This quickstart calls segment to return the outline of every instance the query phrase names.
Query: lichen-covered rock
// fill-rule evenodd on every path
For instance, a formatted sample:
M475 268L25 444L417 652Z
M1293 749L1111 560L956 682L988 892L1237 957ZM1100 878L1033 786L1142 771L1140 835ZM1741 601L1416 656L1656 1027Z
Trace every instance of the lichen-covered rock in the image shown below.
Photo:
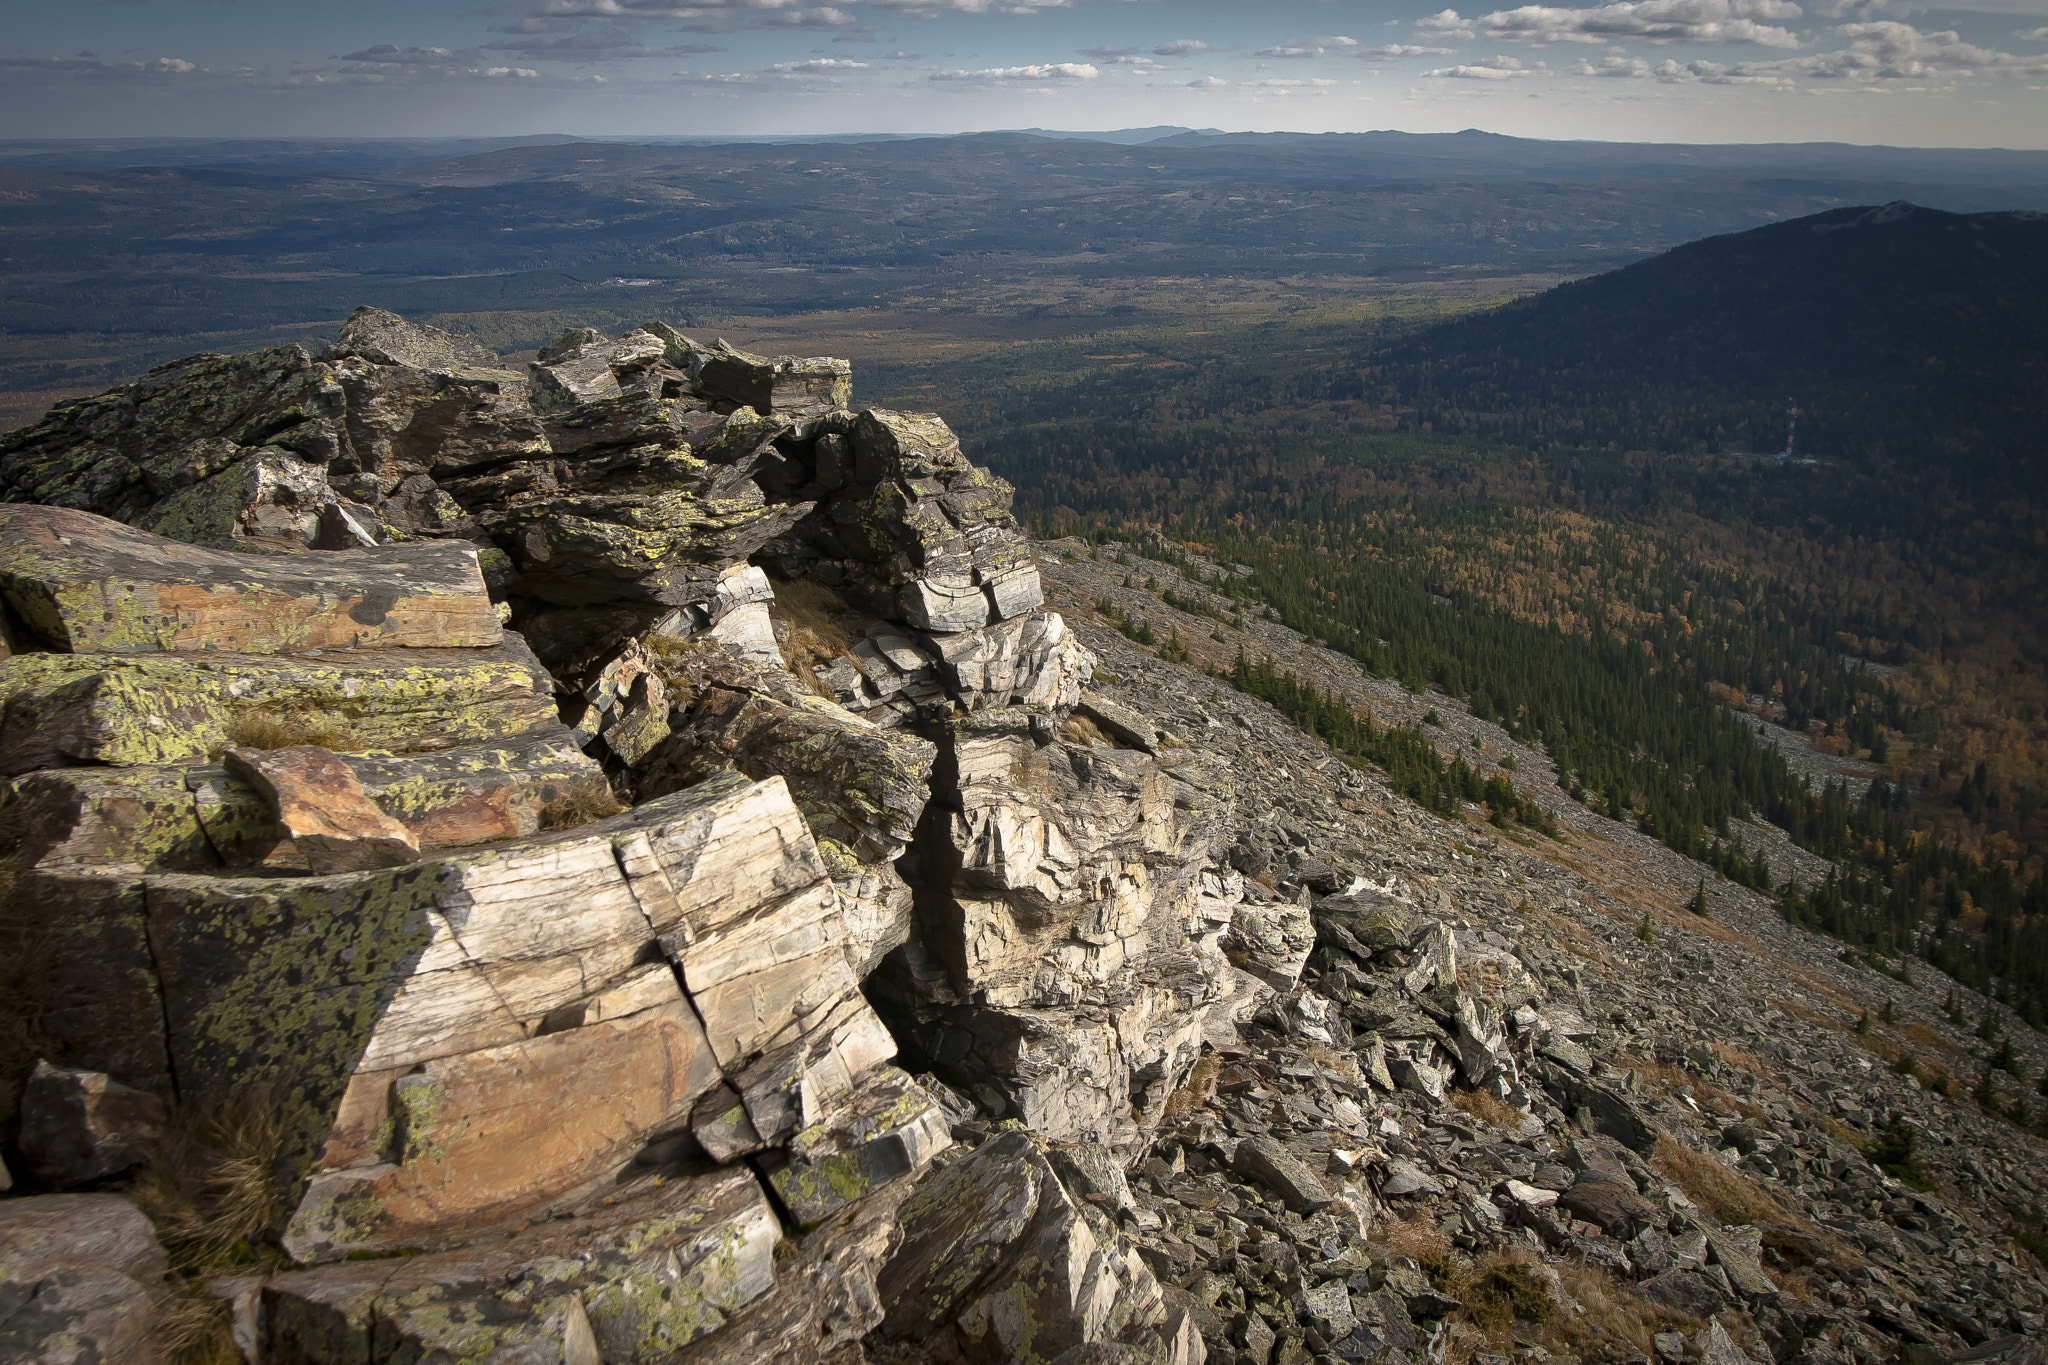
M11 775L86 762L131 765L201 761L229 746L234 718L249 711L312 715L345 731L363 748L443 749L526 732L555 721L551 681L517 636L509 634L492 649L458 650L419 649L341 651L319 655L257 656L206 651L131 655L21 654L0 661L0 774Z
M1048 1361L1075 1347L1135 1335L1165 1319L1158 1282L1105 1217L1091 1218L1062 1185L1036 1139L1012 1131L995 1137L969 1156L937 1170L902 1206L903 1241L877 1281L886 1312L877 1333L885 1343L898 1342L935 1356L946 1350L969 1362Z
M770 1182L798 1225L814 1225L887 1183L919 1172L932 1158L952 1144L948 1124L941 1108L913 1079L895 1068L882 1068L856 1090L825 1102L821 1115L798 1132L771 1171Z
M0 505L0 592L19 620L49 648L74 653L217 650L254 654L295 653L311 650L408 647L465 648L497 646L504 636L478 567L473 545L427 544L261 558L180 544L92 514L60 508Z
M130 1202L112 1194L58 1194L0 1200L0 1359L28 1362L117 1362L152 1365L161 1359L155 1333L169 1298L163 1282L169 1263L147 1218Z
M571 1316L581 1312L602 1360L646 1365L672 1361L681 1348L719 1329L775 1286L774 1250L782 1231L753 1174L743 1169L640 1185L611 1207L601 1205L572 1220L543 1222L468 1248L411 1257L345 1262L273 1277L262 1283L262 1359L281 1362L406 1359L470 1359L553 1365L562 1360Z
M42 1060L31 1074L22 1096L18 1144L32 1173L48 1187L63 1189L122 1172L143 1161L162 1136L168 1116L164 1103L154 1095L124 1086L101 1073L54 1066Z

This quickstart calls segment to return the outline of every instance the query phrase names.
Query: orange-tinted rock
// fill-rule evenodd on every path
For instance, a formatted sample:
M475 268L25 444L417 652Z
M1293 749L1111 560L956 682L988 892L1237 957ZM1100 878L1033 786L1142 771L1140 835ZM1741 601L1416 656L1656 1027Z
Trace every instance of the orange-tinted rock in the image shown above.
M88 512L32 505L0 505L0 593L28 631L54 650L76 653L215 650L262 655L320 649L489 647L499 644L504 631L484 585L474 546L456 542L418 542L345 551L266 556L208 549L161 537Z
M696 1098L719 1080L701 1025L669 978L670 1003L632 1015L433 1062L389 1082L394 1160L315 1177L285 1242L303 1260L364 1248L428 1243L457 1229L519 1216L617 1172L652 1134L685 1121ZM365 1075L357 1082L382 1086L385 1077Z
M419 859L419 845L410 830L376 806L351 768L333 752L314 746L295 746L273 750L228 749L224 757L229 770L252 785L273 804L279 826L317 875L401 866Z
M38 1063L22 1095L20 1146L32 1172L47 1185L62 1188L116 1174L140 1162L162 1134L168 1113L158 1097L116 1083L103 1073L52 1066L46 1061Z

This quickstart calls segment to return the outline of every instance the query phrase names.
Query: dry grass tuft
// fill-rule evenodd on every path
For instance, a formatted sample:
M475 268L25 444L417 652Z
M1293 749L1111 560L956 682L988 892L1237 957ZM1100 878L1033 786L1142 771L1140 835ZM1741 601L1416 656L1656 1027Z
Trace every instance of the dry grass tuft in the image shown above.
M815 669L832 663L852 649L853 640L840 621L851 609L836 592L813 580L799 579L775 585L771 615L780 618L789 628L781 647L787 666L814 694L827 695L827 689L816 680Z
M627 807L619 801L608 780L600 775L591 775L568 785L554 798L543 805L539 814L540 827L545 830L575 828L624 811Z
M298 1114L275 1087L257 1085L217 1105L180 1106L150 1162L128 1193L151 1221L168 1251L182 1290L170 1306L158 1340L165 1357L175 1365L223 1365L241 1359L230 1336L228 1307L205 1293L204 1284L211 1277L278 1258L266 1243L283 1214L283 1192L275 1175Z
M1725 1225L1745 1223L1778 1223L1813 1232L1813 1225L1783 1207L1760 1183L1731 1169L1712 1156L1693 1151L1666 1134L1660 1133L1650 1163L1683 1191L1695 1204L1711 1213Z
M1616 1338L1626 1341L1644 1355L1654 1359L1654 1335L1670 1330L1696 1330L1705 1324L1690 1315L1647 1302L1603 1268L1583 1261L1558 1267L1561 1284L1582 1311L1561 1313L1551 1320L1542 1344L1554 1354L1590 1360L1609 1358Z
M258 707L237 712L229 721L227 728L230 746L268 751L304 745L313 745L335 752L353 752L367 747L345 716L323 711L286 708Z
M1058 733L1059 740L1090 747L1114 747L1114 743L1092 719L1075 713L1063 723Z
M1214 1097L1218 1075L1221 1069L1221 1060L1215 1053L1208 1053L1197 1061L1182 1085L1170 1094L1163 1107L1163 1117L1169 1120L1207 1104Z
M1494 1096L1481 1091L1453 1090L1450 1096L1451 1104L1476 1119L1504 1132L1519 1134L1522 1114Z

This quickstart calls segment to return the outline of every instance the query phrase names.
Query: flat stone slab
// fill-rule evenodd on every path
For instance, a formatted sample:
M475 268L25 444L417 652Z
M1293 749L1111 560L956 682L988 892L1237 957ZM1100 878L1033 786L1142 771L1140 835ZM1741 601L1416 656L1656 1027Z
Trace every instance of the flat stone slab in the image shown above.
M363 749L436 750L517 734L556 722L552 681L517 634L488 649L406 649L339 651L317 655L257 656L201 651L127 655L25 654L0 660L0 776L93 763L124 765L201 762L229 747L236 718L250 712L305 716L347 732Z
M209 549L161 537L85 511L34 505L0 505L0 593L29 631L51 649L73 653L145 653L209 649L252 654L296 653L314 649L474 648L498 645L504 632L487 592L473 544L432 541L293 555L257 555Z
M214 1292L261 1298L265 1360L482 1360L535 1363L595 1359L624 1362L670 1361L683 1346L715 1331L775 1286L774 1250L782 1229L753 1173L745 1168L665 1183L619 1203L566 1220L543 1221L469 1248L409 1257L345 1262L273 1277L257 1286L220 1284ZM564 1350L581 1317L598 1351L577 1357ZM378 1354L363 1355L365 1343L375 1340Z
M201 871L221 867L309 870L269 800L224 766L160 764L118 768L86 767L43 770L0 783L0 797L16 815L21 866L29 867L121 866L144 871ZM545 808L580 782L602 776L600 766L577 748L567 728L551 723L499 741L420 754L336 754L378 809L402 826L423 849L459 847L536 834Z

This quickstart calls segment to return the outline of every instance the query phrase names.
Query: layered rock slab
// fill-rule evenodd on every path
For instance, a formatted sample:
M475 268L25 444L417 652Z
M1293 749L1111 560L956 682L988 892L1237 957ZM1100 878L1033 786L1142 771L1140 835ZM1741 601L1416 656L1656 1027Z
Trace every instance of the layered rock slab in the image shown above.
M474 545L431 543L291 556L256 557L178 543L83 511L36 506L0 505L0 593L20 621L49 648L74 654L212 650L255 654L294 653L308 650L409 647L481 648L498 645L504 633L479 569Z
M265 656L196 651L125 655L21 654L0 661L0 775L86 763L129 765L200 762L230 745L235 718L254 712L309 716L347 732L362 748L439 749L524 733L556 721L552 681L518 637L508 633L497 647L469 650L417 649L344 651L319 655Z
M575 1220L541 1223L487 1244L409 1258L348 1262L275 1277L258 1285L223 1287L262 1302L260 1358L286 1365L457 1359L556 1365L583 1332L602 1360L654 1365L720 1328L773 1287L780 1225L753 1174L743 1169L673 1180Z

